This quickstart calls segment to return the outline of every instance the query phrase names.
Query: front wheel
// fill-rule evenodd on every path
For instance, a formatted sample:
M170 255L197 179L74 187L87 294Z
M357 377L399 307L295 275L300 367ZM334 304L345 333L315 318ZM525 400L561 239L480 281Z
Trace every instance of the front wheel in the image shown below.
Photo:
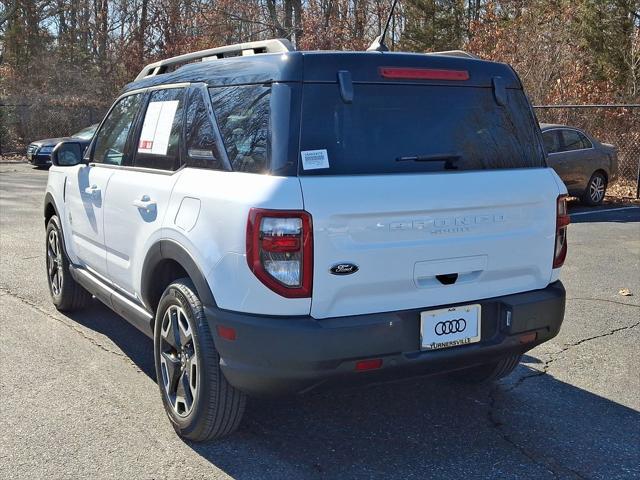
M454 379L463 383L478 384L482 384L491 383L507 376L517 367L521 359L522 355L518 354L507 355L494 362L473 367L453 372L449 375Z
M229 384L223 375L219 365L220 360L200 300L190 279L180 279L168 286L160 300L156 315L154 337L154 354L157 380L165 410L176 432L184 438L195 441L204 441L222 437L236 430L240 423L245 408L246 396Z
M599 172L595 172L590 179L586 189L582 196L582 202L591 206L596 206L601 204L605 196L607 185L607 180L603 173Z
M47 223L46 234L46 264L48 284L51 297L54 305L58 311L69 312L83 308L92 296L80 285L72 278L70 271L70 263L63 248L62 229L58 217L54 214Z

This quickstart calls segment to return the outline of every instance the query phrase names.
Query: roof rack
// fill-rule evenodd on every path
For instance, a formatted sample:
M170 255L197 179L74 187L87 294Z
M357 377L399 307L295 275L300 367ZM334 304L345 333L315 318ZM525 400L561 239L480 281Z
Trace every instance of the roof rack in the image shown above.
M448 50L450 51L432 52L425 53L428 55L439 55L446 56L463 57L476 59L480 59L481 58L471 53L461 50Z
M149 64L143 68L136 78L135 81L165 73L170 66L187 63L199 60L213 60L223 58L268 53L282 53L296 50L288 39L271 39L268 40L236 44L203 50L182 55L170 58Z

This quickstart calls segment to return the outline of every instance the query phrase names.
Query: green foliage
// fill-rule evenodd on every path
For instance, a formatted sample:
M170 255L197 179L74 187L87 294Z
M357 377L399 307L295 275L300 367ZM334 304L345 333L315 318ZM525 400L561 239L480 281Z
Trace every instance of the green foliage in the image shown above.
M467 12L464 0L406 0L405 5L405 23L400 47L407 50L420 52L449 50L462 48L467 35Z
M640 18L640 2L633 0L583 0L576 2L577 7L575 27L575 38L585 49L591 53L594 76L601 80L611 79L617 86L623 89L630 86L630 58L634 29L637 29Z

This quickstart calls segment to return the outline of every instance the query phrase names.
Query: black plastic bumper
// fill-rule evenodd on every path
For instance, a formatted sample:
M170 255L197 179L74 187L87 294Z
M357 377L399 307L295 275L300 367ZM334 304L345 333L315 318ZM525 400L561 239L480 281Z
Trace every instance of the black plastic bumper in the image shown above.
M271 395L304 392L328 382L344 380L375 380L381 377L398 377L441 373L489 362L507 353L522 353L556 336L563 321L565 305L565 290L562 283L558 281L541 290L463 303L467 304L478 303L482 305L481 338L479 343L432 351L420 350L420 311L446 307L451 305L436 306L420 309L316 320L309 316L295 317L277 317L245 314L206 307L205 311L216 346L220 354L222 371L232 385L252 395ZM356 361L371 358L383 358L383 367L375 371L355 372ZM229 340L219 337L216 328L219 324L236 330L236 340Z
M51 158L50 154L35 154L27 157L29 163L35 166L41 166L50 165L51 163Z

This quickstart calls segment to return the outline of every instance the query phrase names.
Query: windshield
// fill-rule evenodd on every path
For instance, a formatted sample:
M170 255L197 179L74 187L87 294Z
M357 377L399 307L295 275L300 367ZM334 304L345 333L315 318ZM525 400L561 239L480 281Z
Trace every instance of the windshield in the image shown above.
M80 138L84 140L90 140L93 136L98 126L98 124L94 124L79 131L73 134L72 137Z
M491 88L453 86L354 84L354 96L352 104L343 101L337 84L310 84L304 84L301 135L301 162L300 173L306 175L326 175L398 173L544 167L544 155L532 113L522 90L507 89L507 107L497 105ZM305 168L305 157L320 159Z

